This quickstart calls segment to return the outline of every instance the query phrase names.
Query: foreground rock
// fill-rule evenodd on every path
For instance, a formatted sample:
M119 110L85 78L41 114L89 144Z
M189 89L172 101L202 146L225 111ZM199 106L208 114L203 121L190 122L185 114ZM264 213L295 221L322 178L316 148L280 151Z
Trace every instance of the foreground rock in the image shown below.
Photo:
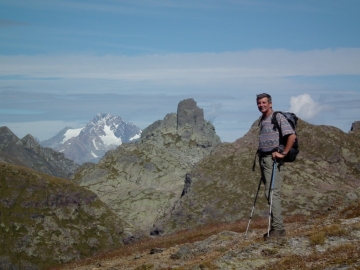
M129 230L133 232L138 230L149 232L156 220L168 213L180 196L186 193L186 175L198 161L210 154L214 147L220 143L220 139L216 134L213 125L205 120L203 110L197 107L196 103L192 98L179 103L177 114L173 113L166 115L164 119L155 122L143 131L140 140L136 143L120 145L116 150L108 152L104 158L96 165L87 164L81 168L75 177L76 182L96 193L122 219L133 225Z
M248 235L244 239L244 232L247 222L231 223L218 225L219 230L215 233L194 241L192 237L204 235L214 230L215 227L203 227L184 232L180 235L168 236L161 243L161 238L155 239L153 245L149 240L144 247L138 246L132 254L122 255L120 250L111 257L101 256L92 258L86 261L68 265L63 268L76 270L95 269L113 270L122 269L182 269L186 270L203 269L235 269L239 270L262 269L277 269L281 270L296 269L360 269L360 200L349 203L339 201L339 207L326 208L309 218L296 216L288 218L285 223L288 236L271 241L263 241L262 236L266 230L267 218L254 220ZM179 244L169 246L169 243L177 242L180 238L184 240Z
M97 252L121 246L123 237L122 223L116 215L92 192L78 186L72 182L18 166L0 163L0 214L1 218L0 229L0 269L43 269L47 267L71 261L92 255Z

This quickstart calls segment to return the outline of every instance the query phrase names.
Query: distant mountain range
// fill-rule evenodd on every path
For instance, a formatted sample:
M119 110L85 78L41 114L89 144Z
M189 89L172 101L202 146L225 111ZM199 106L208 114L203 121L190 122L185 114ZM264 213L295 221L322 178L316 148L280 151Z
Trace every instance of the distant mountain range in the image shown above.
M75 129L70 127L66 127L53 137L47 140L41 142L41 146L49 147L64 154L68 158L74 160L77 164L82 164L86 162L97 162L104 156L107 151L112 150L123 143L127 143L140 138L141 133L141 129L130 122L124 122L120 116L105 114L98 114L83 128L79 128Z
M20 139L7 127L0 127L0 161L23 166L31 168L37 171L64 178L68 178L72 176L75 170L80 166L73 161L67 158L61 153L47 147L42 147L32 135L28 134L24 138Z

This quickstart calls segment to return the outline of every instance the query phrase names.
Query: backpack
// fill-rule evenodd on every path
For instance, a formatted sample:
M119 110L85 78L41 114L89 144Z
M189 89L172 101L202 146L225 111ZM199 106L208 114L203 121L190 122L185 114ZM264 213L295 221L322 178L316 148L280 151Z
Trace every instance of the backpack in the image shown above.
M277 113L281 113L287 120L296 133L296 129L298 118L294 113L288 112L278 111L274 111L272 117L271 122L274 126L274 128L278 130L280 135L280 139L279 144L280 142L279 150L284 150L286 143L285 138L282 137L281 130L279 127L279 124L276 118ZM285 162L294 162L299 152L299 146L298 139L296 138L294 143L291 149L290 149L288 153L283 160Z

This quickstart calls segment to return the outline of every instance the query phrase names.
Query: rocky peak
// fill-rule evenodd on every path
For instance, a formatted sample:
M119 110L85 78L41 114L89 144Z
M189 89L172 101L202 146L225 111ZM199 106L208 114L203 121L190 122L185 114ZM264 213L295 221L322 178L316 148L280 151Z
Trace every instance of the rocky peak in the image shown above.
M354 123L353 121L350 132L360 132L360 121L355 121Z
M123 122L121 117L104 113L99 113L89 122L83 130L82 132L85 133L96 133L101 132L99 133L104 133L104 127L107 126L113 131L116 130L119 125Z
M0 127L0 147L5 146L10 143L15 143L19 141L19 139L8 127L4 126L2 127Z
M24 147L32 149L36 149L40 148L40 145L37 141L31 134L27 134L26 136L19 141L19 143L21 143Z
M143 131L141 139L151 138L154 140L162 140L164 134L173 134L185 140L194 142L198 146L206 148L215 146L221 142L219 136L216 134L214 126L209 122L204 119L204 114L203 109L199 108L193 98L189 98L178 103L177 114L173 113L167 114L163 120L159 120L155 122Z
M185 137L188 135L189 128L196 129L194 130L200 131L203 129L204 123L205 122L203 109L199 108L194 100L195 99L190 98L182 101L178 104L177 115L177 129L180 134Z

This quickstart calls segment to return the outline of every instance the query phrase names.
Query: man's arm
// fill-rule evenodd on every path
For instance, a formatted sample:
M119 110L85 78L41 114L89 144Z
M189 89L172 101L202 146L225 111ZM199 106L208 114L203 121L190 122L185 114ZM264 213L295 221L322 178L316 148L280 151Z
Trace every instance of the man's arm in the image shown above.
M297 138L296 134L290 134L287 139L287 141L283 152L284 154L277 152L273 152L272 155L273 158L284 158L289 151L292 147L294 143L296 138Z

